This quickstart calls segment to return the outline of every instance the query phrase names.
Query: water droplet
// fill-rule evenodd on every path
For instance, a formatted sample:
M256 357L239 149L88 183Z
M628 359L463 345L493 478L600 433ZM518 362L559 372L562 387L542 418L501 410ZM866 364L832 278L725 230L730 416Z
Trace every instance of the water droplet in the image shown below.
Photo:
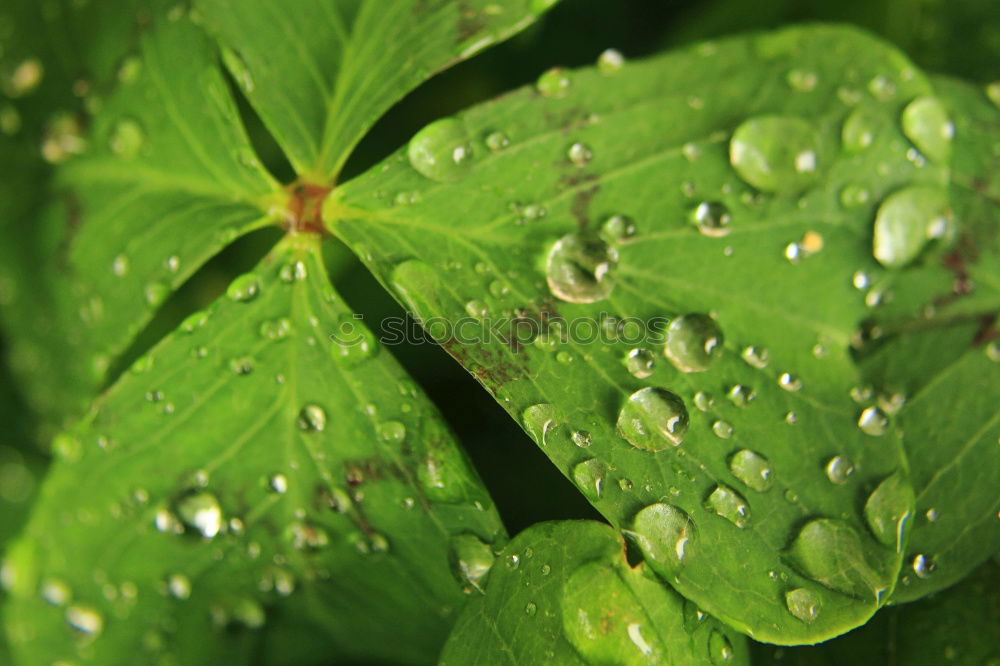
M721 354L723 341L722 332L713 319L704 314L687 314L672 321L668 327L664 354L677 369L688 373L706 371L713 360Z
M507 568L511 570L515 570L519 568L520 564L520 557L515 554L511 554L506 557L505 562Z
M640 379L650 376L653 372L655 361L654 355L651 351L641 348L636 348L629 351L625 358L625 363L628 370L633 376Z
M617 421L618 432L624 439L637 448L654 452L680 445L688 428L688 413L682 399L674 393L658 387L646 387L635 392L630 396L620 410Z
M525 607L525 614L531 617L535 616L537 612L537 605L533 602L528 602Z
M797 588L786 592L785 597L786 607L792 615L807 624L810 624L816 620L819 614L820 604L819 598L812 592L804 588Z
M378 349L379 345L374 335L359 319L352 315L342 315L339 320L337 329L331 337L330 355L336 361L345 367L355 367L362 362L374 356Z
M597 67L600 72L604 74L610 74L618 71L625 65L625 59L621 52L615 49L610 48L603 51L599 56L597 60Z
M430 124L418 132L409 142L407 152L410 164L418 172L426 177L439 182L453 182L458 180L470 169L472 162L472 149L464 122L456 118L444 118Z
M472 534L460 534L451 539L451 549L453 565L460 582L464 585L468 585L477 590L483 592L488 575L495 561L495 556L491 547Z
M786 76L786 80L790 86L797 91L802 92L808 92L813 90L818 82L818 77L816 73L810 70L796 69L791 69Z
M69 602L72 596L71 590L67 584L62 581L55 579L45 579L41 585L41 596L46 602L55 606L62 606Z
M727 486L718 484L707 497L704 504L705 508L725 518L741 529L747 526L750 519L750 507L744 498L735 490Z
M724 666L732 662L734 656L734 652L732 644L724 634L717 630L713 630L709 639L709 656L713 665L718 666Z
M869 191L863 185L857 184L849 184L842 189L840 195L840 201L843 206L847 208L857 208L869 202L871 196Z
M802 380L797 376L786 372L779 375L778 382L779 386L786 391L795 392L799 391L802 387Z
M841 520L824 518L808 521L795 537L786 554L788 558L802 574L831 589L860 599L876 598L889 586L894 573L889 566L880 571L877 564L870 562L861 538L851 525Z
M741 356L746 363L754 367L761 369L767 367L769 360L769 350L754 346L748 346L741 351Z
M566 235L556 242L548 254L546 264L546 277L548 285L553 294L562 300L573 303L593 303L609 296L613 288L611 272L617 262L617 252L598 239L575 234Z
M163 303L170 294L170 290L168 286L159 282L155 282L146 285L144 289L144 297L146 302L151 306L155 307Z
M936 564L933 559L924 554L918 554L913 558L912 565L912 569L917 576L922 579L927 579L933 574L936 569Z
M283 282L290 283L303 280L307 277L308 272L304 262L297 260L284 264L279 272L279 277Z
M937 509L932 507L925 512L925 516L928 522L935 522L940 518L940 513Z
M745 407L756 398L756 394L754 390L746 385L736 384L730 388L726 395L727 399L734 405L738 407Z
M564 69L556 67L545 72L536 80L536 89L543 97L554 98L563 98L567 96L571 87L571 81L569 75Z
M168 577L166 583L167 589L170 595L175 598L181 600L185 600L189 598L191 594L191 584L189 579L184 575L176 572Z
M880 263L891 268L904 266L917 257L929 238L944 235L950 225L951 213L946 190L938 187L918 185L908 187L892 194L884 200L877 211L874 227L873 254Z
M914 500L913 489L898 472L882 481L869 497L864 507L864 516L868 526L879 542L900 552L904 541L904 531L910 517Z
M317 432L325 429L327 421L327 415L324 409L316 404L306 404L300 411L297 418L296 425L300 430Z
M188 527L195 530L207 539L213 538L221 531L223 522L222 511L218 501L214 495L208 492L199 491L187 494L179 499L176 505L176 512L182 522Z
M743 449L731 455L729 462L729 468L733 476L755 491L764 492L770 488L773 482L773 469L768 459L752 450Z
M592 442L592 436L588 431L582 430L572 432L572 440L579 448L588 448Z
M74 629L84 634L94 636L100 634L103 628L104 623L102 615L95 609L89 606L77 605L73 605L67 608L65 615L66 622Z
M707 393L700 391L694 395L693 402L696 408L703 412L706 412L714 406L714 399Z
M828 479L833 483L838 485L846 483L848 477L854 473L855 469L853 464L849 459L844 456L838 455L830 459L825 466L825 472Z
M44 68L40 60L32 57L22 61L12 68L2 80L2 90L8 97L15 98L26 96L35 90L42 81L44 74Z
M229 368L234 374L243 376L252 373L254 368L254 362L252 358L244 356L232 359L229 363Z
M485 144L490 151L495 152L502 150L510 145L510 138L503 132L499 131L495 131L488 134L485 139Z
M876 436L881 436L887 431L889 424L888 416L878 407L868 407L861 412L858 421L858 427L864 432L869 435Z
M285 537L292 545L297 550L311 550L313 551L322 549L329 545L330 539L328 534L322 527L301 521L296 521L287 526L285 533Z
M710 237L721 237L727 235L730 231L731 214L727 206L720 202L706 201L698 204L692 209L689 215L689 219L697 228L700 233Z
M861 152L871 146L874 141L879 123L871 111L865 108L858 108L851 112L845 121L841 131L841 140L844 147L848 152L855 153Z
M634 537L647 560L675 576L684 565L695 545L696 534L694 522L684 511L672 505L661 503L654 503L640 510L633 519Z
M115 154L125 159L133 159L138 156L145 143L145 134L140 124L133 119L125 118L118 121L114 126L108 139L109 148Z
M901 121L903 132L921 152L937 162L946 163L951 157L951 143L955 129L944 106L937 98L926 96L916 98L905 107Z
M231 299L238 302L248 302L256 298L260 291L260 281L257 275L252 273L248 273L235 278L227 289L227 296Z
M268 487L274 492L280 494L286 493L288 488L288 479L283 473L275 473L268 478Z
M522 417L525 427L528 432L539 445L547 445L547 439L552 430L559 427L560 423L556 419L556 410L553 405L546 403L541 403L529 407L522 412Z
M577 464L572 471L573 480L584 495L591 501L595 501L603 495L608 468L606 464L596 459L590 459Z
M730 145L730 160L733 167L743 180L759 190L770 192L801 190L815 182L817 177L819 143L812 126L803 119L790 116L762 116L747 120L738 127L734 133Z
M637 229L635 224L631 218L623 215L612 215L602 224L602 236L606 239L611 242L623 243L635 236Z
M721 438L726 439L730 438L734 432L734 428L729 422L718 420L712 423L712 429L715 435Z
M406 430L404 424L398 421L388 421L378 425L377 429L379 438L385 443L393 445L399 445L405 440Z
M880 74L874 77L869 81L868 86L869 91L878 101L886 101L892 98L896 92L896 86L894 82L885 76Z
M574 142L569 148L567 152L567 158L572 164L578 167L584 167L589 163L593 156L591 149L586 144L579 142Z

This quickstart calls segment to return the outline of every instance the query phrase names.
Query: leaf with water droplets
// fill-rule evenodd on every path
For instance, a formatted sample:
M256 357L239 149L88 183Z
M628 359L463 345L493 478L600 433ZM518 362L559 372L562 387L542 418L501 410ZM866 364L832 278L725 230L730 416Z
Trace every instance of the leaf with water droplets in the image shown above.
M517 567L495 565L483 596L472 600L460 616L439 660L443 666L482 663L515 665L533 663L646 665L650 664L738 666L749 663L747 640L698 610L673 591L659 584L643 565L632 568L625 559L622 538L606 525L588 521L540 522L514 538L499 556L497 561L518 561Z
M3 568L10 583L3 617L19 663L52 663L73 654L82 663L158 662L213 663L256 641L253 631L268 631L269 641L306 631L310 648L334 659L433 660L465 598L484 582L494 548L505 536L491 501L440 417L385 350L348 366L330 358L339 320L352 314L326 280L316 235L291 235L204 312L153 348L135 371L124 373L77 428L61 438L56 462L23 537L15 543ZM283 280L284 266L301 261L303 279ZM280 321L282 336L259 323ZM145 640L152 631L161 636L152 646ZM211 620L223 632L206 630Z
M901 335L892 339L864 363L870 379L883 395L905 395L905 402L898 414L916 493L916 508L904 566L893 598L906 602L929 594L955 583L1000 547L1000 463L996 452L1000 438L1000 354L996 354L996 342L973 346L979 324L968 324Z
M197 0L196 4L208 27L223 42L226 66L298 171L325 181L339 172L353 147L378 118L397 101L435 73L523 30L555 2L524 0L500 3L484 0L461 2L427 2L423 0L381 0L377 2L330 2L326 0L298 0L293 4L270 2L247 3L237 0Z
M860 321L872 311L852 282L854 274L882 271L871 250L877 204L905 186L944 186L946 164L915 165L899 118L907 101L934 94L927 80L891 47L849 28L810 27L715 42L644 61L630 60L617 69L549 70L534 85L453 116L479 153L460 177L445 183L422 174L405 148L331 194L323 210L327 227L351 246L365 248L365 262L448 351L476 376L613 525L631 532L656 572L707 611L762 640L787 643L820 641L859 625L885 601L886 594L854 597L825 585L788 563L786 548L807 519L845 520L864 548L885 554L870 566L880 587L891 587L904 557L872 531L859 500L896 471L907 485L902 447L892 419L851 400L850 389L860 383L850 350ZM787 607L786 594L804 589L822 609L810 623L797 619ZM866 145L844 150L843 128L858 113ZM841 190L862 181L870 196L860 205L842 206ZM825 466L838 456L854 465L850 474L831 484ZM840 88L877 79L880 84L845 103ZM489 150L481 141L498 130L512 139L503 150ZM418 200L404 207L392 204L385 192L419 192ZM572 434L587 430L590 446L580 447ZM488 315L469 318L467 303ZM546 214L526 215L528 202ZM794 85L783 84L795 68Z

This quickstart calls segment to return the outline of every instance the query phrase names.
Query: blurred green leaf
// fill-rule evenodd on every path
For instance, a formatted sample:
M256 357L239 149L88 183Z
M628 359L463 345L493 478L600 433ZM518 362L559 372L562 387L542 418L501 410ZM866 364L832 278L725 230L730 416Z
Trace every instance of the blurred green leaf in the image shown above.
M570 521L536 524L512 540L496 560L483 595L469 602L450 636L439 663L445 666L452 664L669 664L673 666L704 664L748 664L746 639L721 625L655 579L643 563L632 569L626 561L622 539L612 528L596 522Z

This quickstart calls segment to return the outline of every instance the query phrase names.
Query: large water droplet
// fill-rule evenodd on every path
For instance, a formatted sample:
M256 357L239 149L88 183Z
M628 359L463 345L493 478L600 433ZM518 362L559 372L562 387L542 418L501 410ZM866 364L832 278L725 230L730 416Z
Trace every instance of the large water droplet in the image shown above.
M175 507L177 514L186 526L196 531L204 538L213 538L221 531L223 523L222 511L217 499L213 494L203 491L188 493L178 500Z
M680 370L688 373L706 371L714 359L721 354L724 339L721 330L712 318L702 314L687 314L672 321L668 327L664 353L674 366Z
M701 234L711 237L721 237L727 235L730 231L731 214L727 206L720 202L706 201L698 204L692 209L688 219L696 226Z
M947 163L951 155L951 144L955 130L946 110L942 103L935 97L925 96L916 98L905 107L901 121L903 132L923 154L938 162Z
M730 162L742 179L759 190L771 192L793 192L801 190L815 182L818 178L819 144L815 131L809 123L801 118L789 116L761 116L744 121L735 131L730 144Z
M620 410L617 421L618 432L624 439L637 448L652 451L658 451L681 444L688 427L689 416L683 400L674 393L658 387L646 387L635 392L630 396Z
M829 588L860 599L878 598L891 582L890 571L880 571L868 557L860 536L848 523L835 519L819 518L806 523L795 537L787 553L788 558L801 573Z
M767 458L753 451L745 449L733 453L729 460L729 468L733 476L755 491L764 492L770 488L773 482L773 469Z
M610 295L613 285L611 273L618 260L617 252L599 239L574 233L565 236L558 240L549 252L546 262L546 278L549 288L555 296L565 301L575 303L592 303L603 299Z
M409 142L407 152L410 164L417 171L426 177L439 182L454 182L461 178L471 167L472 159L472 148L464 122L456 118L445 118L436 121L423 128Z
M880 542L900 552L904 541L904 532L912 511L914 500L913 489L898 472L882 481L869 497L864 507L864 516L871 531Z
M840 485L846 482L848 478L854 471L854 466L852 462L844 456L838 455L830 459L825 466L825 472L828 478L832 483Z
M786 592L785 597L786 607L792 615L807 624L810 624L816 620L819 614L820 606L819 598L810 590L803 588L797 588Z
M581 462L574 467L572 473L574 481L583 494L591 501L595 501L603 496L608 469L606 464L596 459L592 459Z
M696 535L695 526L689 515L674 505L662 503L654 503L640 510L632 520L633 536L646 558L674 576L680 571L696 544Z
M889 422L888 416L879 407L868 407L861 412L858 421L858 427L864 432L869 435L876 436L881 436L888 430Z
M542 403L528 407L522 414L522 418L526 429L536 442L541 445L547 445L549 433L560 425L556 417L556 410L553 405L546 403Z
M747 526L750 519L750 507L746 500L735 490L719 483L707 497L704 504L705 508L725 518L741 529Z
M475 536L470 534L462 534L451 538L451 549L454 568L462 585L466 584L483 593L487 577L495 561L495 556L491 547Z
M881 264L893 268L906 265L918 256L929 238L945 235L950 225L951 215L947 192L939 187L917 185L895 192L884 200L878 209L874 225L873 254Z

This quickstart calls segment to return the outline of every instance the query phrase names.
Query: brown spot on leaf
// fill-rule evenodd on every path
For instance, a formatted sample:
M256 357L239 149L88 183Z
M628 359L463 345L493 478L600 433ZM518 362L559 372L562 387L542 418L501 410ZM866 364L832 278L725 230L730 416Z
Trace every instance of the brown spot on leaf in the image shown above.
M322 204L332 189L331 187L301 182L294 182L286 188L290 196L285 219L282 223L282 228L291 233L309 233L324 235L328 233L324 227L322 219Z

